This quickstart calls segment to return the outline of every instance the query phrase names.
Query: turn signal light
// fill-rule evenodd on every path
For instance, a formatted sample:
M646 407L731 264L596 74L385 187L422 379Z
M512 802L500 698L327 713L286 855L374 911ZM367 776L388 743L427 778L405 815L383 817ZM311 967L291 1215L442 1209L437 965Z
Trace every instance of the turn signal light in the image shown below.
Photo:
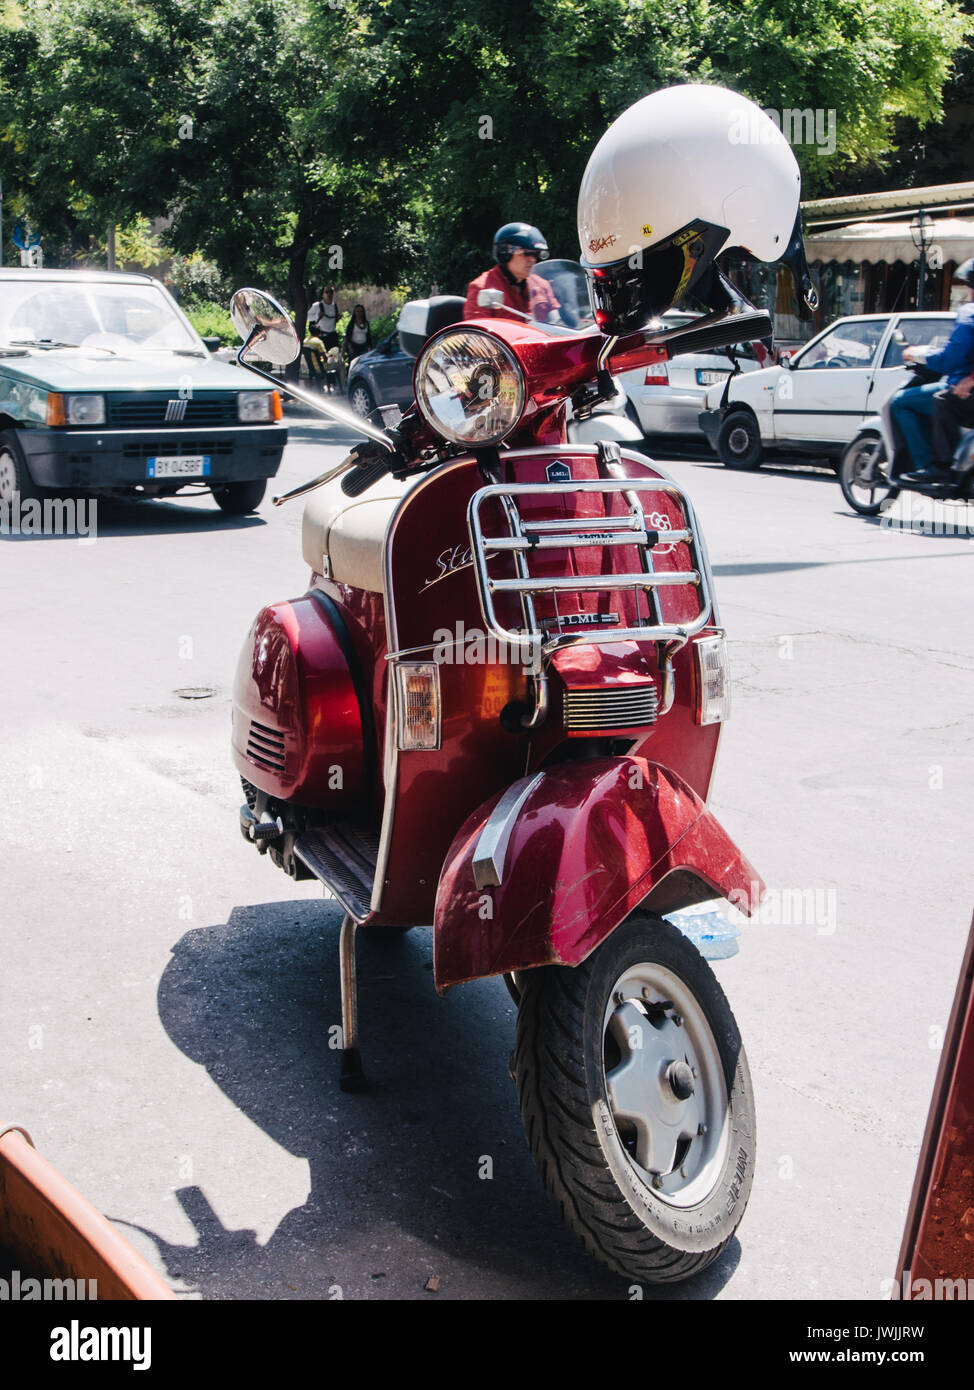
M46 425L50 427L66 425L67 421L64 396L59 393L47 393Z
M398 698L398 746L402 751L439 749L441 741L441 710L438 666L434 663L398 664L396 671Z
M281 397L279 391L275 390L271 392L271 417L272 421L277 422L281 421L283 415Z
M703 725L721 722L730 717L730 681L726 653L726 644L723 635L714 635L695 640L694 646L696 667L696 688L695 719L698 724Z

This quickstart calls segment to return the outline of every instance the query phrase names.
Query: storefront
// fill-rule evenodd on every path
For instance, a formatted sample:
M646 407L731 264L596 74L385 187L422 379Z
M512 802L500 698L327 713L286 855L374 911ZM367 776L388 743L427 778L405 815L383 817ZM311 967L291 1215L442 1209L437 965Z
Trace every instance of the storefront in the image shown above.
M776 341L782 346L807 340L835 319L850 315L918 309L949 309L966 299L968 291L950 286L955 266L974 256L974 182L810 201L803 205L807 259L821 301L811 320L801 321L796 314L791 273L785 268L752 263L734 266L733 277L760 307L774 308ZM922 228L917 225L918 214L926 214Z

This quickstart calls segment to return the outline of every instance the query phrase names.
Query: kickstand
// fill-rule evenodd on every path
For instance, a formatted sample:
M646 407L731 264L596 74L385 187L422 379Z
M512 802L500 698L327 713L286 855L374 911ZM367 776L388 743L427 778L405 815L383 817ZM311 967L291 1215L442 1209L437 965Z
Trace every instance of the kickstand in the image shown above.
M352 916L346 915L342 924L340 936L341 996L343 1042L339 1088L344 1092L360 1093L368 1090L368 1082L363 1070L359 1045L357 1009L357 993L355 963L355 940L356 924Z

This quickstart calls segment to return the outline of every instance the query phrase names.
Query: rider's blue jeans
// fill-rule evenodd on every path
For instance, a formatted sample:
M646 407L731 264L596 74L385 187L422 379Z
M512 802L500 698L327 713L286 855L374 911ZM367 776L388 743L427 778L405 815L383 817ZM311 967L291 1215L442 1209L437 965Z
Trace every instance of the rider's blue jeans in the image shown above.
M939 391L944 389L942 383L935 382L901 391L895 396L891 404L891 411L907 445L915 470L925 470L931 466L931 426L933 410L933 397Z

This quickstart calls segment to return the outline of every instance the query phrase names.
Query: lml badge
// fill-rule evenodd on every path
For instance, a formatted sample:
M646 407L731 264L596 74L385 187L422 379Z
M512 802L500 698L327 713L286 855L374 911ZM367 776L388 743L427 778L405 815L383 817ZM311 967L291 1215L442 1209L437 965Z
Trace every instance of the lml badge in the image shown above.
M567 463L556 461L547 466L546 473L548 482L564 483L572 480L572 475L570 467Z

